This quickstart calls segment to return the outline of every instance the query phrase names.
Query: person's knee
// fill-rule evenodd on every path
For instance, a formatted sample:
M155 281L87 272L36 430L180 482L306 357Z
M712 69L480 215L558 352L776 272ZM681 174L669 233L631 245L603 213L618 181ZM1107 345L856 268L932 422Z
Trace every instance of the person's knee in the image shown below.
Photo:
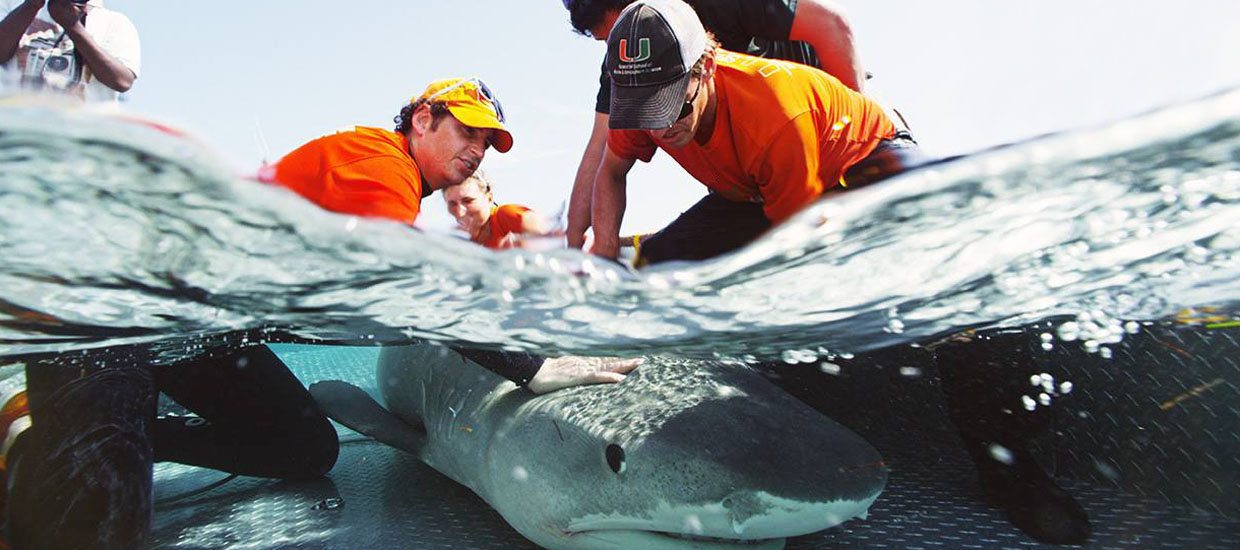
M307 466L308 474L312 477L321 477L325 475L334 467L339 455L339 440L335 430L328 421L324 420L323 427L315 431L314 440L308 445L314 450L310 455L310 459Z
M311 479L325 476L334 466L339 456L339 440L335 429L327 418L315 409L298 430L288 435L285 443L289 449L294 449L296 460L290 462L290 469L284 477L291 479Z

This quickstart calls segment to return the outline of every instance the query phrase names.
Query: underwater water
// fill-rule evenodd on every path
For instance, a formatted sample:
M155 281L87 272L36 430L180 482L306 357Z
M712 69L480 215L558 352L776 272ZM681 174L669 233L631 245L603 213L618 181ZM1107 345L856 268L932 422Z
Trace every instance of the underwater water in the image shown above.
M1240 90L1098 128L1050 136L953 160L819 202L744 250L711 261L668 265L637 272L569 250L492 252L453 238L324 211L291 193L231 174L199 142L148 124L77 110L33 106L0 108L0 358L151 342L172 362L236 334L290 333L309 341L364 344L428 340L547 354L662 356L810 368L817 377L839 378L840 360L898 344L922 343L969 328L1038 326L1045 350L1072 352L1079 398L1069 410L1080 419L1109 418L1108 431L1068 424L1040 443L1049 454L1067 442L1093 448L1081 461L1093 477L1204 511L1199 522L1235 536L1238 410L1234 334L1240 297ZM894 463L941 444L906 431L936 432L930 425L890 429L899 409L942 419L932 367L902 363L889 374L908 383L904 396L840 421L867 437ZM313 491L278 497L246 484L240 493L247 504L203 517L196 508L164 513L183 529L156 526L167 546L232 547L248 506L266 510L268 499L321 500ZM370 376L375 352L289 348L280 353L302 380ZM1178 452L1213 465L1197 482L1218 487L1206 501L1165 489L1186 469L1142 466L1149 456ZM243 546L261 548L334 540L331 530L311 520L303 533L276 516L268 528L246 527ZM876 503L877 516L922 517L941 503L927 501L914 511L916 476L934 469L894 468L891 494ZM357 538L379 530L355 504L351 536L360 547L389 547L386 541ZM849 539L827 540L829 547L907 547L911 538ZM852 380L850 405L863 408L887 378ZM1126 514L1142 506L1079 486L1080 494ZM447 483L430 484L465 515L477 512ZM1167 420L1204 396L1222 405L1193 417ZM1191 326L1208 336L1168 336L1167 326ZM384 491L378 499L416 507L416 500ZM490 547L520 547L501 532ZM1159 346L1124 345L1146 333ZM1233 541L1213 530L1193 541ZM1113 545L1143 545L1121 532ZM1206 368L1183 357L1214 357ZM374 459L385 465L396 459L375 450ZM990 545L1025 546L1018 538ZM812 394L818 382L800 382Z

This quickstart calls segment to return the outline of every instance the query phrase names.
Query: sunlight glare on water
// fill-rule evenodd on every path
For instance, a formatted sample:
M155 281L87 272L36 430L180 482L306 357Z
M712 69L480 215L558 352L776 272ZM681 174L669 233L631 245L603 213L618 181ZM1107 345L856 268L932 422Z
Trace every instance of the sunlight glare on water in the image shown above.
M1060 315L1076 317L1051 338L1097 348L1126 334L1125 321L1167 318L1188 307L1209 306L1226 316L1240 297L1240 94L1235 91L1101 128L1044 138L947 162L818 203L751 246L710 262L661 266L638 274L570 250L493 252L446 236L416 232L400 225L327 213L289 192L229 174L201 143L131 121L63 107L7 106L0 115L0 354L56 351L275 327L309 338L392 342L420 338L549 353L618 354L670 353L699 358L727 356L811 363L816 357L926 339L968 327L1018 324Z

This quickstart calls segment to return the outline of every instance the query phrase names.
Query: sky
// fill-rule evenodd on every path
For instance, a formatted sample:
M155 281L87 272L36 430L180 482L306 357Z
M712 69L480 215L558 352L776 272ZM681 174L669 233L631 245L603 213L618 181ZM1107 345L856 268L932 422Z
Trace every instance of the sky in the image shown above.
M489 151L482 166L494 182L498 202L524 204L552 216L566 200L590 128L604 44L573 33L560 0L303 0L298 2L147 0L107 0L106 5L129 16L140 32L143 51L142 73L123 104L127 110L181 126L201 139L238 173L252 174L263 159L274 160L308 140L356 125L390 127L400 107L432 80L454 76L480 75L502 100L516 144L508 155ZM849 14L862 63L874 75L867 92L902 111L923 148L938 155L965 153L1042 134L1092 126L1240 85L1239 1L1224 0L1043 0L1036 2L980 0L837 1ZM705 190L663 154L631 173L624 233L657 230L702 196ZM446 229L452 225L438 193L422 203L428 227Z

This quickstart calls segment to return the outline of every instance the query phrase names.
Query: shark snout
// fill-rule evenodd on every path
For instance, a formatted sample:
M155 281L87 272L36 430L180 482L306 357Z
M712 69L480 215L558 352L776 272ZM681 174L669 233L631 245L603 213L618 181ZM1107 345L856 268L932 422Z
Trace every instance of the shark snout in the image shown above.
M788 503L822 503L870 500L886 486L888 470L880 454L860 436L820 414L790 404L786 409L754 412L733 402L704 403L668 421L659 435L646 440L645 456L661 455L661 459L641 462L663 462L663 471L675 473L666 485L683 487L683 495L707 496L722 507L730 509L738 521L745 521L762 506L770 506L772 501L763 495Z

